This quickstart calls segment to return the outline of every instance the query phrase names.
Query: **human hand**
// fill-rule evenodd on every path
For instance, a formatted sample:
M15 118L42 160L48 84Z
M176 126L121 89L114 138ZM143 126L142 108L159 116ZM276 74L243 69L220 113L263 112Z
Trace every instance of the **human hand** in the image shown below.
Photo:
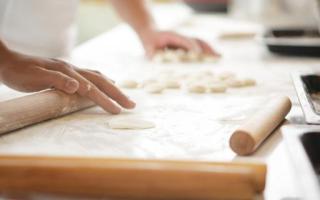
M142 42L146 52L146 54L148 58L152 58L156 51L161 49L168 48L174 48L172 49L180 48L184 49L188 51L194 51L213 56L217 56L220 57L221 55L214 50L204 41L200 39L194 38L190 38L173 32L167 31L149 31L149 32L141 34L141 36Z
M113 114L117 114L121 112L120 105L124 108L131 109L135 107L135 103L131 100L116 87L112 81L99 72L85 69L81 69L63 61L55 59L48 59L24 55L19 53L10 51L6 53L4 58L0 60L0 82L2 82L13 89L24 92L34 92L46 89L53 88L63 91L69 94L77 93L82 96L87 97L108 112Z

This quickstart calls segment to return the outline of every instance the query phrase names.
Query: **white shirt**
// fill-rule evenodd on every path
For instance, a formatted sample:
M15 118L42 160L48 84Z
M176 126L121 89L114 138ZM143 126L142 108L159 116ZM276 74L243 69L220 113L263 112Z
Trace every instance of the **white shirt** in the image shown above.
M76 29L75 31L74 21L77 10L78 0L0 0L0 37L8 46L10 48L17 51L31 55L50 57L60 57L68 55L74 44Z

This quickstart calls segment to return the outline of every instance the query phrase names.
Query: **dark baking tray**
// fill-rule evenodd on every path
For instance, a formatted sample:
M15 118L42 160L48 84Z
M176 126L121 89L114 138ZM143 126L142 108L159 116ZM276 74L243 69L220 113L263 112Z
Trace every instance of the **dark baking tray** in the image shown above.
M263 38L263 40L269 51L276 53L281 54L296 56L305 56L320 57L320 34L318 29L314 28L273 28L265 31Z
M312 126L301 126L289 125L282 128L282 132L294 169L295 169L296 181L300 189L300 194L303 200L316 200L320 199L320 127Z
M311 124L320 124L320 75L319 75L313 71L302 71L298 72L292 73L292 78L301 107L303 111L306 123Z
M220 12L224 13L228 11L228 8L229 0L184 0L182 1L194 10L194 11L199 12Z

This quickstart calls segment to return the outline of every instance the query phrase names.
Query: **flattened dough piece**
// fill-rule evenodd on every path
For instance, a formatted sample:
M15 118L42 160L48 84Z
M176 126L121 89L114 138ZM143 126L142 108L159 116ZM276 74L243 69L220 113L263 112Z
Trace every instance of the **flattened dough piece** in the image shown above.
M165 61L164 60L163 52L159 52L161 51L157 52L156 52L154 56L152 57L152 61L157 63L161 63Z
M227 89L227 87L223 84L216 83L216 84L214 83L212 83L208 85L208 88L211 93L225 93Z
M186 51L182 49L164 49L166 50L159 51L155 54L152 60L155 62L160 62L164 63L169 62L167 63L174 62L199 62L204 61L213 62L219 59L216 57L210 55L202 54L201 52L193 51Z
M188 91L191 93L205 93L207 88L206 87L204 84L196 83L191 83L188 88Z
M162 84L158 83L153 83L145 86L145 90L149 93L155 94L159 94L162 93L165 88Z
M256 80L251 78L244 78L243 80L242 78L243 86L249 87L247 86L255 86L256 84Z
M113 129L132 129L130 130L137 129L148 129L156 127L154 126L156 125L152 122L142 119L126 117L127 118L115 118L111 119L108 123L109 127Z
M165 80L164 83L165 87L169 89L178 89L182 86L181 85L179 82L180 81L172 80Z
M256 35L256 33L255 32L245 31L241 32L237 31L233 32L226 32L222 33L219 35L219 39L224 40L242 39L251 39L255 37Z
M195 51L188 51L187 54L187 61L190 62L194 62L201 61L201 54Z
M138 86L138 82L134 80L130 80L128 79L129 80L124 80L119 83L119 86L123 88L132 89L137 88Z
M242 80L233 78L229 78L231 79L228 79L224 82L226 83L228 87L235 88L243 87L244 85Z

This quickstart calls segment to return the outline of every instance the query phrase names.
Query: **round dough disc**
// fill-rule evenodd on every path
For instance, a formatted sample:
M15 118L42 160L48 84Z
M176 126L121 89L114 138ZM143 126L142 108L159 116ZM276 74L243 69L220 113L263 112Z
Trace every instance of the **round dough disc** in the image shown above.
M134 80L129 80L129 79L127 80L123 80L123 81L119 83L120 87L128 89L132 89L137 88L138 84L139 83Z
M129 118L117 118L111 119L108 123L109 127L113 129L148 129L156 127L154 126L156 125L152 122L146 120L135 118L131 118L127 117Z
M164 88L165 89L163 85L158 83L153 83L155 84L152 84L145 86L145 90L149 93L155 94L159 94L163 92Z
M190 84L188 90L190 93L205 93L206 91L206 86L201 84Z
M227 87L223 84L209 84L209 85L208 87L210 92L215 93L225 93L227 89Z

